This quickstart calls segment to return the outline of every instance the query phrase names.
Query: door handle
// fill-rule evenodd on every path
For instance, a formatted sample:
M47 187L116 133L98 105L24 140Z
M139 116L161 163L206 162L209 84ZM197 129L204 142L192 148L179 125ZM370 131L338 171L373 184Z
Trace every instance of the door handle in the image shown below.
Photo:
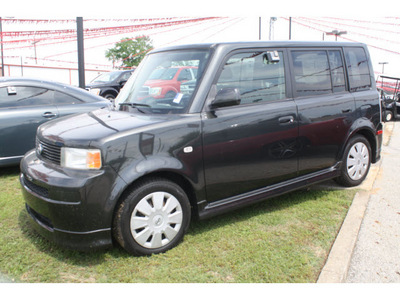
M52 118L57 117L57 114L50 112L46 112L41 115L45 118Z
M290 124L294 123L294 117L292 116L283 116L285 117L280 117L279 119L279 123L282 124Z
M342 110L342 113L349 113L353 110L349 109L346 109Z

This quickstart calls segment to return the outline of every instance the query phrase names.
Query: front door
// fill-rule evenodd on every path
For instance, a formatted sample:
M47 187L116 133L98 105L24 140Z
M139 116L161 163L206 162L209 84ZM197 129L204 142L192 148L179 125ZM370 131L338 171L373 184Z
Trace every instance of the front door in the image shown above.
M209 94L216 94L220 91L235 88L240 91L240 105L210 109L203 114L203 143L205 175L208 202L217 201L265 187L278 182L295 177L297 173L297 142L298 132L297 109L293 100L287 98L287 91L284 52L280 51L274 53L275 60L271 60L271 49L259 51L242 52L231 55L226 61ZM213 95L208 100L212 100Z

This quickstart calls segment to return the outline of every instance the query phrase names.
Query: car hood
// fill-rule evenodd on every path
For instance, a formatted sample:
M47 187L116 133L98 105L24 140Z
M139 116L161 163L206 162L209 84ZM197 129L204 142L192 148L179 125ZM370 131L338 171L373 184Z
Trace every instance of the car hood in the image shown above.
M37 138L46 140L60 146L66 145L72 147L87 147L94 143L106 138L110 138L123 132L134 130L140 131L149 126L166 121L171 116L141 115L127 112L104 109L99 109L94 111L82 114L70 116L47 122L40 126L37 132Z
M112 82L104 82L102 83L90 83L86 85L86 88L89 89L96 88L100 88L105 87L112 86L115 84Z

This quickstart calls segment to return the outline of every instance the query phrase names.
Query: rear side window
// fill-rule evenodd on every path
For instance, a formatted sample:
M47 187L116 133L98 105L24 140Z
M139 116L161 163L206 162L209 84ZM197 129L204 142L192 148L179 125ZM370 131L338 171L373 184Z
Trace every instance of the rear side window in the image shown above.
M349 76L350 90L352 92L367 90L371 88L371 82L369 66L368 60L365 52L363 48L359 47L350 47L345 49L345 54L347 65L348 72Z
M319 95L323 94L332 93L332 87L328 57L326 51L292 51L293 68L295 79L295 90L297 96Z
M284 69L284 56L282 51L271 51L263 52L259 52L251 52L236 54L230 57L226 62L216 84L218 90L226 88L238 88L241 96L241 105L256 103L266 101L272 101L286 99L286 87ZM276 57L272 60L272 54Z
M295 96L300 96L321 95L346 91L346 85L343 60L342 55L340 50L310 50L298 51L296 50L291 52L293 65Z
M334 50L330 50L332 51L328 51L331 73L332 81L332 85L333 91L334 93L338 92L342 92L346 90L346 85L345 81L344 68L341 52L342 51Z

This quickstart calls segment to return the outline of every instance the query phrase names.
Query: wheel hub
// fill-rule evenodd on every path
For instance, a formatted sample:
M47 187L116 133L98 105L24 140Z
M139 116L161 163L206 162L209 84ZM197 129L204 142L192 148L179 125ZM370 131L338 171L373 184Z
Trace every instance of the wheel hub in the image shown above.
M350 150L347 159L347 172L350 178L354 180L359 180L365 175L368 170L369 162L369 153L368 149L364 143L359 142L353 145Z
M161 227L163 225L164 221L164 220L163 216L159 215L156 215L153 219L153 223L155 227Z
M132 212L130 223L132 236L137 243L143 247L152 249L164 246L171 242L178 233L181 227L183 220L182 208L178 200L171 194L164 192L155 192L146 196L139 201Z

